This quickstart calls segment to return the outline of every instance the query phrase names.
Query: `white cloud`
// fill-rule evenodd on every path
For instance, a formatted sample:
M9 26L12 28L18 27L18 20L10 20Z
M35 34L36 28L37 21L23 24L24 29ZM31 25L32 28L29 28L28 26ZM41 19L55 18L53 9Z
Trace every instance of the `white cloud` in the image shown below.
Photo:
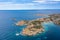
M51 4L55 3L54 4L59 2L55 2L56 0L53 2L53 1L41 0L34 0L33 2L35 3L26 3L22 4L24 3L20 4L22 3L19 4L11 2L0 2L0 10L24 10L29 9L27 10L34 9L44 9L52 7L52 8L54 7L50 5L50 7L47 6L49 5L46 5L50 3ZM39 4L43 4L43 6L41 5ZM36 2L37 2L37 3L36 4Z
M32 2L43 4L52 4L50 3L54 4L59 2L60 0L35 0Z
M51 1L60 1L60 0L48 0Z
M1 1L0 6L0 10L12 10L16 9L14 10L26 9L33 9L34 4L33 3L29 3L21 4L16 4L8 2L7 4L7 2L3 2L3 4Z
M33 2L44 3L47 1L45 0L34 0Z

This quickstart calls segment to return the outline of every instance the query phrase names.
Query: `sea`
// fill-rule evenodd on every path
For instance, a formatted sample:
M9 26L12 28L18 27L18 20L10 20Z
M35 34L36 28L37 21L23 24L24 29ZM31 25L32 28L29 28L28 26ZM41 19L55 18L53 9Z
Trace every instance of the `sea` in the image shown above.
M45 29L45 32L41 34L33 36L25 36L20 34L20 31L21 33L23 29L27 27L25 26L16 26L15 23L21 20L34 20L38 18L42 18L47 16L36 16L36 14L43 14L47 15L54 14L60 14L60 9L41 9L39 10L0 10L0 40L60 40L60 25L57 25L52 22L42 23L44 24L42 24Z

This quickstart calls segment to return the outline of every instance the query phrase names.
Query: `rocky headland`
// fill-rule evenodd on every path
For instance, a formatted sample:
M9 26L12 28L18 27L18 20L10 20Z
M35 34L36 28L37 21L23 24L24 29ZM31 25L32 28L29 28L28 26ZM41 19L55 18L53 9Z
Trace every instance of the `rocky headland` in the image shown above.
M60 14L50 14L52 15L47 15L50 17L43 18L39 18L35 20L26 21L26 20L19 21L15 24L18 26L27 25L27 27L23 29L21 33L24 35L26 35L30 36L35 35L39 33L43 33L45 30L43 26L41 25L43 22L47 22L51 21L56 24L60 25Z

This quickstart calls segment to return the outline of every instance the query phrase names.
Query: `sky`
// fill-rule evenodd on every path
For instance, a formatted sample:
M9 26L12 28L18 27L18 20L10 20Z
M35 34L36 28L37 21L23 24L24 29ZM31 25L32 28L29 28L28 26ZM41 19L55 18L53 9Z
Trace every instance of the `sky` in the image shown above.
M27 10L36 9L60 9L60 0L0 0L0 10L26 10L29 9Z

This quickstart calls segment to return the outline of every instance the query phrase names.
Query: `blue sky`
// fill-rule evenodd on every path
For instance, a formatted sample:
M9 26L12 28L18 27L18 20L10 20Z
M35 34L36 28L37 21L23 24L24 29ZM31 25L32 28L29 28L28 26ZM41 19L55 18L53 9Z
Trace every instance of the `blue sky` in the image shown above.
M60 9L60 0L0 0L0 10L21 10L34 9Z

